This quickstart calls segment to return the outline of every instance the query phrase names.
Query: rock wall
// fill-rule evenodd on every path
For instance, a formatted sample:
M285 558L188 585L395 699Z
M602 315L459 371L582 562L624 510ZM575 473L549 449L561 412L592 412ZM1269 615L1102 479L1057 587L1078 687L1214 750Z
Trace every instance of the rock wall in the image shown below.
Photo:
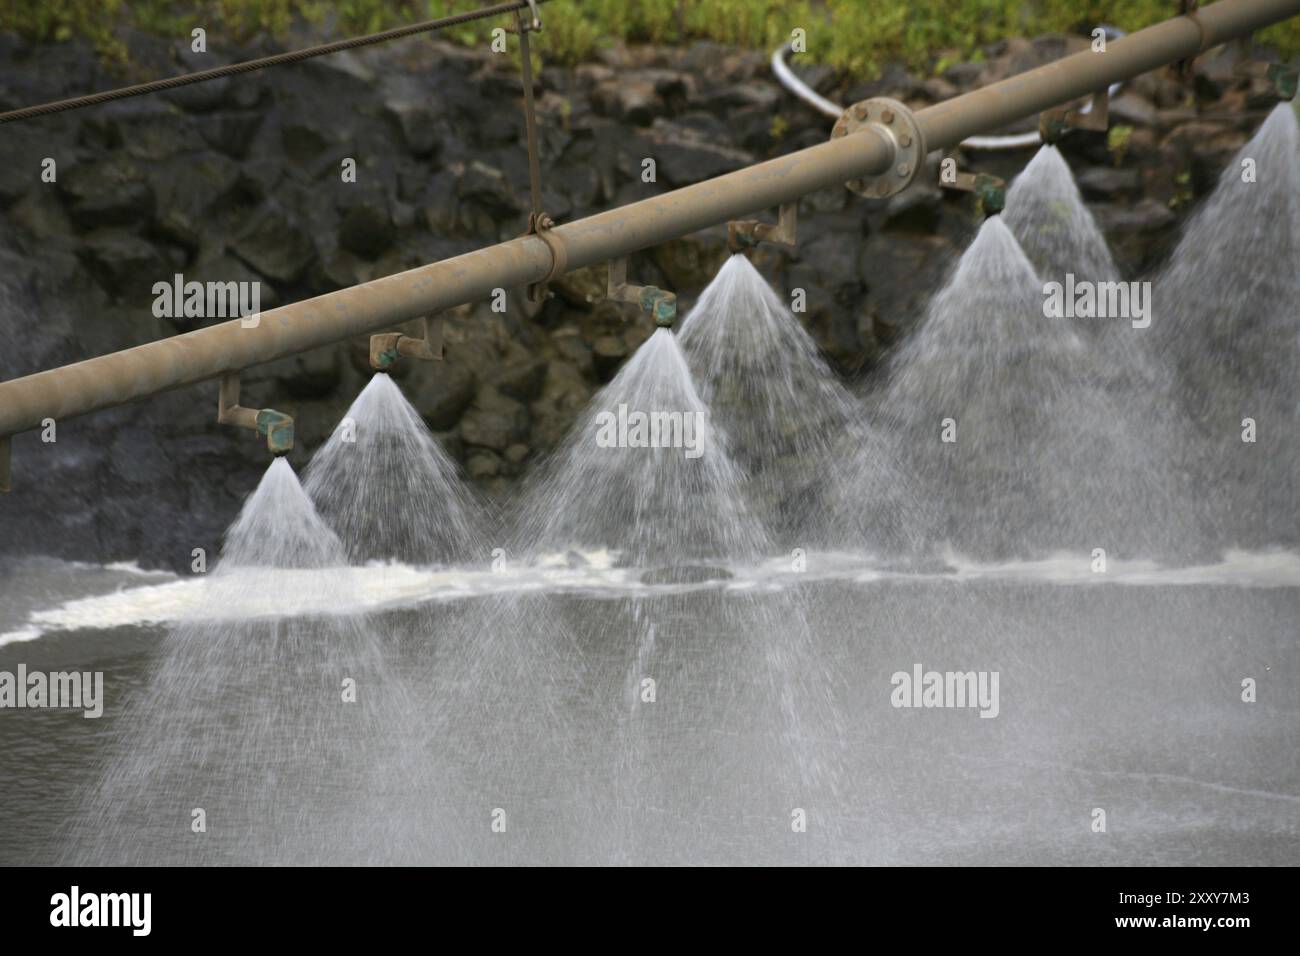
M505 56L422 38L0 127L0 377L9 378L194 329L204 319L154 317L152 284L182 272L186 280L258 280L266 309L465 252L522 233L529 201L518 73ZM824 141L830 124L774 83L765 56L702 43L685 49L619 48L575 69L543 68L539 100L545 208L558 222L577 218ZM252 434L215 425L215 382L97 415L60 423L56 444L29 433L14 440L15 492L0 502L0 554L40 552L84 560L132 559L148 566L185 566L196 546L215 553L219 535L267 462ZM554 284L555 298L537 307L513 289L504 315L481 303L446 314L444 363L401 362L394 375L439 438L486 494L503 497L559 439L576 412L652 330L634 308L603 302L604 270L581 270ZM798 250L762 248L755 260L778 288L807 290L806 325L834 366L848 377L864 378L918 314L975 225L970 198L920 183L885 203L868 203L834 188L801 202ZM1268 104L1259 87L1234 79L1227 54L1201 61L1190 83L1162 73L1138 79L1112 105L1112 124L1129 132L1071 135L1063 147L1124 271L1133 275L1150 267L1167 250L1180 219L1258 122ZM158 37L131 36L132 76L106 69L79 43L34 46L0 33L0 110L274 52L265 45L202 55ZM299 468L330 432L369 375L365 337L248 370L243 403L279 408L297 419ZM921 107L1071 52L1084 41L1054 36L999 43L980 64L957 64L938 77L920 78L894 68L873 84L852 84L817 66L804 71L810 83L841 103L884 94ZM630 276L675 290L687 307L726 256L721 227L633 256ZM978 167L1011 179L1032 153L980 154ZM43 159L56 160L57 181L41 181ZM645 158L656 160L657 182L641 180ZM356 183L342 181L345 159L356 160Z

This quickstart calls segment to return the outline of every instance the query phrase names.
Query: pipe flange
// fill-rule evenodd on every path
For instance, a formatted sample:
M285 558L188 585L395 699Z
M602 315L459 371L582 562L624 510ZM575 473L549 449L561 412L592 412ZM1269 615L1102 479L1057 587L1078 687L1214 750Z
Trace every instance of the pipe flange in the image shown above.
M877 97L858 102L844 110L830 134L833 139L871 129L881 135L893 148L893 158L887 171L877 176L860 178L845 184L850 191L869 198L885 198L902 191L915 179L926 155L923 134L912 113L904 104L891 98Z

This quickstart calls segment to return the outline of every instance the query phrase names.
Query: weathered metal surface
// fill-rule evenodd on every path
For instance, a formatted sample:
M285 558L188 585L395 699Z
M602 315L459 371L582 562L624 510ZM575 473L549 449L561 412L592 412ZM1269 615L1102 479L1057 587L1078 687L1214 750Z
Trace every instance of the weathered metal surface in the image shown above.
M924 136L911 110L899 101L882 96L858 102L847 108L833 127L831 138L839 138L871 130L886 140L892 151L892 161L886 169L877 174L858 178L847 183L847 189L869 198L885 198L899 193L914 181L927 154Z
M1300 72L1293 66L1280 63L1270 63L1267 68L1266 76L1272 86L1274 92L1281 100L1290 100L1296 98L1298 86L1300 86Z
M423 321L423 337L417 339L397 332L379 333L371 336L369 358L371 367L379 371L387 371L401 356L423 360L442 360L444 356L440 326L436 325L431 318L426 317Z
M1085 109L1071 109L1064 107L1053 108L1040 114L1039 125L1039 136L1044 143L1053 144L1057 142L1070 130L1106 131L1109 125L1109 94L1107 90L1101 90L1092 95L1089 107Z
M294 442L294 421L290 416L272 409L261 409L256 414L256 429L266 440L268 450L274 455L283 455L292 450Z
M641 286L629 283L627 279L627 261L624 256L610 261L608 266L607 295L610 300L637 304L643 312L652 317L657 327L671 328L676 318L676 294L653 286Z
M999 177L984 173L963 172L957 172L952 180L945 180L941 174L940 184L941 188L971 192L976 196L981 214L985 217L1001 213L1005 207L1006 189L1005 181Z
M0 384L0 437L36 428L44 417L60 419L96 411L394 325L489 296L493 289L527 286L548 278L556 264L550 244L531 235L260 314L258 321L236 320ZM859 132L677 190L553 228L550 239L565 251L564 271L607 261L763 209L789 203L818 188L884 174L895 162L895 144L869 126ZM1216 44L1300 13L1300 0L1224 0L1191 16L1177 17L1107 44L1105 53L1082 52L914 113L927 150L948 149L974 133L992 130L1172 62L1191 57Z
M796 243L797 219L797 202L791 202L780 205L778 222L774 224L755 220L738 220L728 223L728 249L734 253L753 247L764 241L781 244L793 247Z
M266 439L268 450L277 455L284 454L293 449L294 425L292 417L273 409L256 409L240 406L240 381L238 372L222 374L220 385L217 422L253 430Z
M1002 127L1025 117L1107 88L1113 82L1131 79L1143 73L1200 54L1208 48L1300 13L1300 0L1223 0L1198 11L1195 17L1179 16L1107 43L1105 52L1084 51L916 112L930 150L952 148L969 135Z

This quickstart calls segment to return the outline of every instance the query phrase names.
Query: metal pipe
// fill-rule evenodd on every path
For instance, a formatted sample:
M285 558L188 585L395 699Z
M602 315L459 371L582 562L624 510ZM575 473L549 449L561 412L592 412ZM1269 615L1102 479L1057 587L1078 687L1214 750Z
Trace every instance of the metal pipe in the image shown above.
M1113 82L1127 80L1170 63L1196 56L1209 48L1300 13L1300 0L1223 0L1196 12L1168 20L1107 44L1104 54L1084 51L917 112L930 150L949 148L981 130L996 129L1034 113L1107 88Z
M96 411L364 334L490 296L495 288L518 288L546 278L553 256L544 239L530 235L308 300L0 384L0 436L36 428L44 417L60 419ZM550 233L564 243L570 270L596 264L735 218L742 213L782 204L814 190L888 168L892 155L882 138L864 132L554 228Z
M99 410L343 340L489 296L493 289L522 287L545 279L557 260L547 240L529 235L453 258L262 313L0 384L0 437L36 428L44 417L65 418ZM794 200L817 189L882 173L890 167L894 153L886 138L870 129L554 228L549 236L562 245L566 270L619 258L656 244ZM930 151L949 148L975 132L996 128L1174 61L1190 58L1210 47L1300 13L1300 0L1227 0L1154 26L1108 44L1105 53L1082 52L925 109L914 114Z

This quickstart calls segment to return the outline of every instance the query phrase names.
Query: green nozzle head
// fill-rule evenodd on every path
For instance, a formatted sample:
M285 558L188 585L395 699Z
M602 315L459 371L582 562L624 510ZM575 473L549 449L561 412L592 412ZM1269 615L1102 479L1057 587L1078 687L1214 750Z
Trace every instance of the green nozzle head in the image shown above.
M287 454L294 446L294 422L290 416L272 409L262 409L257 412L256 420L258 433L266 438L268 450L276 456Z
M1291 100L1296 97L1300 71L1295 67L1282 63L1270 63L1267 72L1267 77L1277 95L1283 100Z
M641 308L652 316L656 326L660 328L671 328L675 322L676 314L676 298L675 294L651 286L643 289L641 296Z
M982 211L985 216L994 215L1002 212L1005 206L1005 183L1000 178L985 174L981 174L976 178L975 192Z

